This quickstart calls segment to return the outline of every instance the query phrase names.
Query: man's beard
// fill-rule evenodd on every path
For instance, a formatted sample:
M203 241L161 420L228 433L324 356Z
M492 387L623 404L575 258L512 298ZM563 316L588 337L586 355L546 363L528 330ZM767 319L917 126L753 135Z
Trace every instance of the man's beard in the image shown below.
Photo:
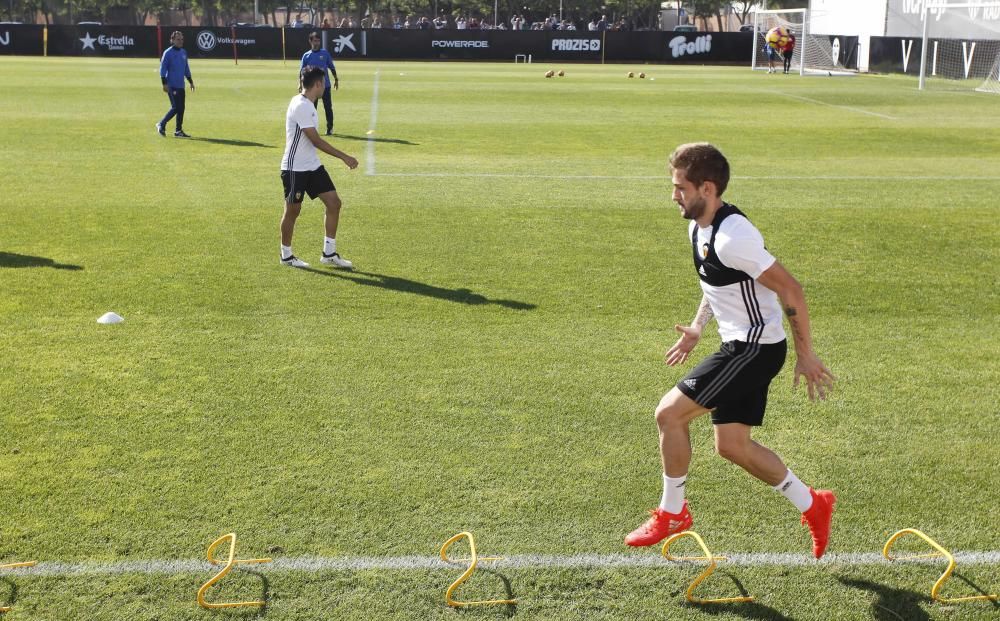
M695 220L703 214L705 210L707 202L704 198L700 197L689 202L683 206L683 218L690 220Z

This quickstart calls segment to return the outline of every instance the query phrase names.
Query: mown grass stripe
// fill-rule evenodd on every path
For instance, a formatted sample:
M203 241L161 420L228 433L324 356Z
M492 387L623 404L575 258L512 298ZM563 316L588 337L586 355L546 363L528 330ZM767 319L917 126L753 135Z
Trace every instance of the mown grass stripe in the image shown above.
M109 563L87 562L80 563L40 562L35 567L10 570L21 574L43 576L119 575L125 574L174 575L212 571L213 567L207 561L187 560L137 560ZM433 570L451 567L435 556L402 556L398 557L299 557L277 558L272 563L258 566L255 571L284 571L301 572L387 570ZM670 563L656 553L640 556L617 554L539 555L517 555L506 557L490 565L495 567L535 569L618 568L643 568L663 566ZM791 553L721 554L726 557L724 565L753 567L768 566L789 567L822 565L829 566L849 566L882 565L891 563L879 553L830 553L818 561L808 555ZM952 553L959 565L1000 565L1000 551L966 551ZM913 562L923 564L940 564L944 562L942 558L922 558L895 562Z

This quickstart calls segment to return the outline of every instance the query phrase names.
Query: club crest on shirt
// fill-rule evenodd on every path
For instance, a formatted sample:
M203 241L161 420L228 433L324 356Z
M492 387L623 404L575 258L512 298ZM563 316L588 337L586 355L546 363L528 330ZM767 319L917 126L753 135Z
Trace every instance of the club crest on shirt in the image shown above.
M704 243L701 247L701 254L703 258L703 259L708 257L709 251L709 245L708 243Z
M303 197L303 192L298 192L296 193L295 194L296 202L301 202L301 201Z

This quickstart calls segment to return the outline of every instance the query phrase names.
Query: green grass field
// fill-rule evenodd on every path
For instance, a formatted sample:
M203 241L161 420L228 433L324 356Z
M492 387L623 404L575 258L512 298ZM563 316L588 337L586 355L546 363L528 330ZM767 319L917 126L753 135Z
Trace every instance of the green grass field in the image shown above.
M1000 446L998 437L1000 98L964 91L917 92L914 78L875 76L837 79L757 74L742 68L568 65L564 79L543 79L547 65L341 62L335 145L362 161L356 172L326 160L345 204L337 245L357 271L293 270L277 264L284 112L296 85L296 67L275 62L191 62L198 91L188 97L187 141L157 137L152 127L168 107L152 60L118 61L0 58L0 535L0 563L38 559L39 569L0 572L0 604L14 602L9 621L216 619L648 619L997 619L1000 606L986 602L933 604L928 595L944 564L857 564L851 555L879 553L888 535L917 526L954 551L991 553L984 562L960 564L944 595L998 592ZM727 198L749 213L773 252L807 288L816 350L840 378L833 400L815 405L791 388L792 357L772 388L768 417L756 438L778 451L803 480L839 493L829 564L726 564L703 586L705 595L754 594L756 603L699 607L685 604L683 591L698 569L689 565L488 567L462 592L470 598L502 596L507 582L518 606L456 612L443 606L444 589L461 571L444 567L320 570L274 566L233 573L212 598L267 598L267 609L209 612L195 606L195 591L213 572L195 563L219 534L238 532L240 557L356 559L432 558L451 534L471 529L483 554L657 558L658 549L627 550L621 540L659 499L661 483L652 408L686 370L662 365L676 323L689 321L701 299L682 220L671 200L665 158L679 142L717 143L734 166ZM713 453L711 427L705 418L691 427L695 453L688 489L696 529L716 553L808 555L809 535L786 500ZM294 239L297 254L318 267L323 211L306 205ZM127 318L121 326L98 326L94 319L112 309ZM706 355L718 345L713 326L695 354ZM368 142L377 71L377 123ZM629 69L647 71L652 80L625 79Z

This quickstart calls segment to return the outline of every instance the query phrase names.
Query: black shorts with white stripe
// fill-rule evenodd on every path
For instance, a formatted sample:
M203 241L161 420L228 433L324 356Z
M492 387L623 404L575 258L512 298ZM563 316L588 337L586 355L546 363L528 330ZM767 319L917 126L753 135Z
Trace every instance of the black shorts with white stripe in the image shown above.
M303 202L304 197L307 193L310 199L314 199L321 194L330 191L337 191L324 166L311 171L281 171L281 177L284 188L285 203L296 204Z
M741 341L728 341L723 343L719 351L704 360L676 385L678 389L701 406L712 411L712 424L740 423L752 426L760 426L763 421L769 386L784 364L787 351L787 340L772 344L749 343Z

